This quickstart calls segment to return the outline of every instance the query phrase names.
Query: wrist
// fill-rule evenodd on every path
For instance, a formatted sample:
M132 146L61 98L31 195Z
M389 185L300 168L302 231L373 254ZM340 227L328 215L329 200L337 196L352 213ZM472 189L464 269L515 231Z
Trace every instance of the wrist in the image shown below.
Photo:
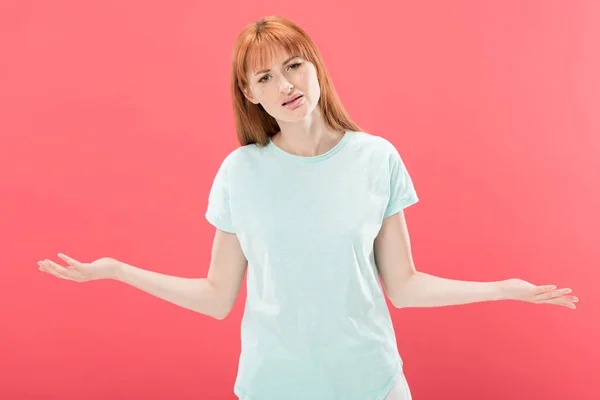
M115 266L109 278L117 281L121 281L122 282L124 278L123 277L125 271L127 267L127 264L123 262L118 262Z
M504 280L500 281L494 282L495 290L495 300L510 300L510 297L506 287L506 284L507 280Z

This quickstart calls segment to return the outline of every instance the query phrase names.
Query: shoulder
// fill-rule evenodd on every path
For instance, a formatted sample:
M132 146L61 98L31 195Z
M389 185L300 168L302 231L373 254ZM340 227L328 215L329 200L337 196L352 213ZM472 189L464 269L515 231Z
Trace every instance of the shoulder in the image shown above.
M228 153L223 160L222 167L231 172L244 168L257 162L265 158L263 157L265 149L253 144L249 144L238 147Z
M398 151L395 145L388 139L375 133L361 131L359 132L354 132L354 142L357 148L371 152L380 157L391 157L398 155Z

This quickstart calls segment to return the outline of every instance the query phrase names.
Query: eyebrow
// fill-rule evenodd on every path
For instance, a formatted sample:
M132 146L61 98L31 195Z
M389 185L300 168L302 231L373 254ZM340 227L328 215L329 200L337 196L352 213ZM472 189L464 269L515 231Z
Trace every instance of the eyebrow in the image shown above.
M292 60L298 56L292 56L282 63L283 66ZM268 72L271 70L269 69L264 69L266 70L262 70L255 73L254 75L257 75L263 73Z

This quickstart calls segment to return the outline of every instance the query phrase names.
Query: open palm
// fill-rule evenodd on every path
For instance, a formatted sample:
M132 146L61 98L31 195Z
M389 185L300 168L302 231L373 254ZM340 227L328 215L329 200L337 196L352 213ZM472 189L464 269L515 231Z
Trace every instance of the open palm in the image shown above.
M66 267L58 264L51 260L46 259L38 262L40 271L46 272L59 278L81 282L104 279L114 279L119 268L122 262L113 258L105 257L101 258L90 263L84 263L62 254L57 255L69 265Z
M574 309L576 308L574 303L578 302L578 297L568 295L572 292L570 288L557 289L554 285L537 286L524 280L514 278L502 282L503 292L506 299L524 301L539 304L545 303L563 306Z

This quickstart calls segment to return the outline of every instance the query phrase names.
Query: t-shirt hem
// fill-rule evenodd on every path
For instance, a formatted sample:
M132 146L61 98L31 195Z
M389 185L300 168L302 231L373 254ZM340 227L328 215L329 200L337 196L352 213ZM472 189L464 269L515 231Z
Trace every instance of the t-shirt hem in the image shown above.
M387 395L394 386L399 378L403 367L403 361L400 359L397 364L395 369L392 375L385 385L380 391L372 400L384 400ZM238 398L240 400L264 400L252 396L243 390L236 384L234 386L234 393Z
M400 360L398 363L392 376L388 382L374 400L385 400L390 391L394 386L399 378L403 367L403 362Z
M240 400L261 400L251 396L241 389L240 390L239 386L235 385L234 388L234 393L238 398Z

